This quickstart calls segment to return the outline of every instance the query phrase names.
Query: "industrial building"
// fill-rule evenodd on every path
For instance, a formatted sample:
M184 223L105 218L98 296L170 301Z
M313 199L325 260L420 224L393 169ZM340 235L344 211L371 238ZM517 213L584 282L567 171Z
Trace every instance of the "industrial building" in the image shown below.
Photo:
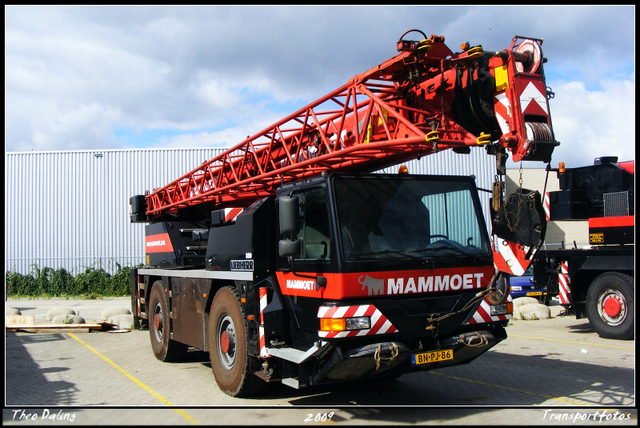
M144 224L131 224L129 220L129 197L164 186L221 153L224 149L206 148L200 149L141 149L29 152L5 153L5 271L29 274L35 267L64 268L75 275L89 267L101 268L112 274L119 266L134 266L144 263ZM495 173L495 157L487 155L483 148L475 148L467 155L446 151L414 160L406 164L411 174L438 174L475 175L477 187L488 191L480 193L484 209L485 219L489 219L489 193ZM392 166L383 172L396 172L397 168Z

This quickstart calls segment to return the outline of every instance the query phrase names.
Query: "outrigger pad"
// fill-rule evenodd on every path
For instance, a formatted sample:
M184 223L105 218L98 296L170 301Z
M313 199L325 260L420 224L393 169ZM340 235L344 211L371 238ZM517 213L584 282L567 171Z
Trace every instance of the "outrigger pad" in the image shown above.
M546 218L541 200L541 196L539 192L521 188L509 195L505 203L496 211L491 207L493 234L507 241L516 243L529 248L535 251L544 240L546 231Z

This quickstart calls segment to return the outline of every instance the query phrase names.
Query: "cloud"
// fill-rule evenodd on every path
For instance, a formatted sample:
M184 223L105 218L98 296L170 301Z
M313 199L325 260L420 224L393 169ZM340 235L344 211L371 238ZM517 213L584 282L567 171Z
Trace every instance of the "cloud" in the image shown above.
M620 161L635 159L635 83L633 79L621 80L607 80L601 80L602 90L588 92L583 82L559 82L554 89L556 96L551 102L552 118L557 140L562 144L554 151L553 160L557 162L563 161L569 166L574 167L593 164L594 157L607 156L618 156Z
M628 76L633 72L633 7L597 7L413 6L393 7L371 6L152 6L53 6L11 6L6 8L5 46L6 58L6 149L11 151L141 147L197 147L235 144L345 83L349 79L395 55L395 43L403 32L414 28L446 36L447 44L455 51L464 40L493 51L506 48L515 34L544 38L547 78L557 95L550 105L556 134L563 144L554 156L556 161L565 148L579 143L585 150L599 149L592 136L624 132L626 139L635 135L634 121L623 124L635 110L628 94L633 93L634 83ZM415 39L421 36L413 31L406 38ZM607 108L597 106L617 100Z

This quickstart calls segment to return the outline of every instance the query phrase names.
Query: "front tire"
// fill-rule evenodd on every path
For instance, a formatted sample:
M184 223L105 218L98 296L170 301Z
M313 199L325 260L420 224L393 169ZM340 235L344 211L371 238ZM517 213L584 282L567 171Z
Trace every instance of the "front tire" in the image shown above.
M234 397L244 397L256 394L262 391L268 384L253 374L259 367L258 360L247 355L247 331L244 314L239 301L239 297L235 289L230 287L223 287L215 295L210 312L208 334L210 359L213 373L219 388L225 393Z
M149 326L150 340L154 354L158 360L165 362L171 362L178 361L184 357L188 349L188 346L170 339L170 319L167 302L161 281L156 281L152 287L149 298L149 304L150 312L148 322Z
M634 279L628 275L616 272L607 272L598 276L589 287L586 297L586 311L588 319L596 331L601 337L622 340L628 340L633 338L634 332Z

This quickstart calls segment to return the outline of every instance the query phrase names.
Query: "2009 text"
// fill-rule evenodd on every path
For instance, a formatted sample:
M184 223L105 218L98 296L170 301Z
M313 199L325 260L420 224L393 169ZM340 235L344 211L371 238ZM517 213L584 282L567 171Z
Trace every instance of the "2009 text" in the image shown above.
M334 412L331 412L327 413L321 413L315 414L311 413L307 414L307 416L304 420L304 422L327 422L331 420L335 413Z

